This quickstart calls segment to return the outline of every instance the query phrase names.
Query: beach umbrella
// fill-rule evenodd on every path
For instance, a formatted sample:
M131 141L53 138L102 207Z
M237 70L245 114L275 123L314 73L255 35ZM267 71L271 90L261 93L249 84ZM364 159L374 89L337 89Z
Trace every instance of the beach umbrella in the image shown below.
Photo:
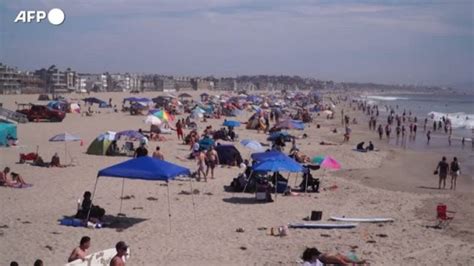
M135 179L151 181L164 181L168 183L169 181L174 179L178 176L189 176L191 173L189 169L166 161L146 156L142 157L131 159L103 169L98 172L91 200L91 205L95 194L99 177L105 177L122 178L122 194L121 198L123 198L124 184L124 179ZM171 229L171 211L169 195L169 183L167 187L168 195L168 203L169 219L170 231ZM88 213L87 220L89 217L90 213ZM193 208L194 206L194 198L193 200Z
M266 139L269 141L274 141L280 137L281 136L283 136L286 142L288 142L292 140L290 139L294 137L287 132L283 131L278 131L270 134L270 136Z
M283 154L274 154L268 156L263 160L256 163L252 165L252 171L257 172L274 172L272 173L281 172L302 172L303 168L300 164L293 159ZM277 176L275 173L275 201L277 196L277 189L278 185ZM244 190L245 192L245 187Z
M320 165L322 168L329 169L337 170L341 169L341 167L340 163L333 158L329 156L326 156L323 161L322 161Z
M118 140L124 138L124 139L128 139L133 141L137 140L141 140L145 138L142 134L137 131L133 130L124 130L126 131L121 131L116 133L115 136L115 140Z
M240 140L240 144L244 146L246 148L255 151L262 151L264 149L260 143L261 142L259 142L255 140L245 139L241 141Z
M313 157L312 159L312 163L314 163L320 165L321 165L321 164L325 158L325 157L320 155L320 156Z
M49 141L52 142L64 142L65 144L65 157L68 158L68 156L71 160L72 163L72 159L71 157L68 153L67 148L67 142L71 142L80 141L82 146L82 142L80 137L67 133L61 133L50 138Z
M239 127L241 123L238 121L230 120L226 120L225 122L224 120L223 126L232 127Z
M145 124L155 125L158 126L162 124L162 121L157 117L152 115L148 115L146 119L144 121Z
M153 115L163 120L164 121L172 121L173 119L173 118L168 112L161 110L156 111L158 112L153 113Z

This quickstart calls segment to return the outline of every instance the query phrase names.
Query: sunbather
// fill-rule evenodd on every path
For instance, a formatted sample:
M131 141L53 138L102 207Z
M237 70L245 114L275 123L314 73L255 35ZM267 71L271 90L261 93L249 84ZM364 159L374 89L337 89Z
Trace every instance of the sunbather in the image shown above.
M12 172L11 174L12 182L11 181L12 186L17 187L21 187L27 184L21 176L17 173Z
M7 176L10 171L10 168L9 167L5 167L3 171L1 172L0 173L0 186L8 186L10 185L10 181L9 183Z
M52 167L62 167L60 161L60 159L57 153L55 153L51 159L51 162L49 166Z
M363 264L366 262L363 260L359 260L356 258L350 258L346 256L339 254L332 255L324 253L321 253L318 249L314 248L307 248L303 253L302 259L304 260L304 266L318 266L328 264L340 265L359 264Z

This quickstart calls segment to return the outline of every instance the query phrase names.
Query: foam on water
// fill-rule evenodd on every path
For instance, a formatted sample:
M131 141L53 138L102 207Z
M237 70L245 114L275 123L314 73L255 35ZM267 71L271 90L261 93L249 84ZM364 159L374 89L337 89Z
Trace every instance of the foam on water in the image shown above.
M474 129L474 114L467 114L463 112L449 113L445 113L433 111L428 114L428 116L433 119L437 121L441 120L443 116L448 118L452 121L451 122L453 128L457 128Z
M368 95L370 96L366 96L366 98L375 100L388 101L405 100L410 99L406 97L384 96L380 96Z

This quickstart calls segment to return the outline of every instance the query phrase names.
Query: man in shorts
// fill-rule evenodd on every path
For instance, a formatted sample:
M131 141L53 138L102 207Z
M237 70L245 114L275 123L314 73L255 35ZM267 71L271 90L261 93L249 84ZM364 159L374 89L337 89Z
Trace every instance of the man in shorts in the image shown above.
M435 171L436 172L438 172L439 178L439 189L441 189L441 185L443 182L443 189L445 189L446 184L446 180L449 170L449 165L446 161L446 157L443 156L441 161L439 162Z

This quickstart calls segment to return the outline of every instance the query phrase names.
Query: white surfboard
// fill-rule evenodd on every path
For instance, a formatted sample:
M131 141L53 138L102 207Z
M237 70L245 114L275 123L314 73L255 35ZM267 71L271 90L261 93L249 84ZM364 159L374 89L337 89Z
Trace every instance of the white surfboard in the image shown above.
M84 261L79 259L66 264L64 265L67 266L109 266L112 259L117 253L116 249L115 248L111 248L111 249L104 250L91 254L87 256L86 257ZM130 258L130 247L127 252L128 255L123 259L126 261Z
M348 222L370 223L375 223L392 222L395 220L391 218L379 218L375 217L371 218L351 218L341 217L331 216L330 219L335 221Z
M336 224L332 224L314 223L290 223L288 228L298 228L317 229L347 229L356 227L357 225L356 223Z

